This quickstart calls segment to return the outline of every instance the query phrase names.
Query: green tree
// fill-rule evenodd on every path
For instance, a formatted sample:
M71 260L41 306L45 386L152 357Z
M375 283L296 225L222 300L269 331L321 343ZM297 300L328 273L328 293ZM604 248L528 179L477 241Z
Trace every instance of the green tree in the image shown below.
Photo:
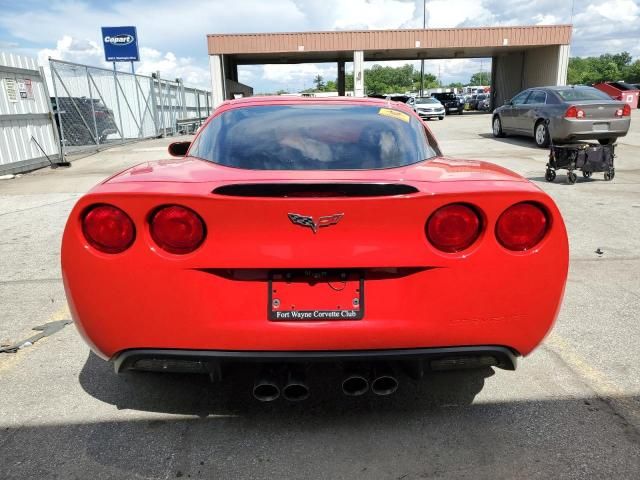
M320 74L319 74L314 77L313 82L316 86L316 91L322 91L325 86L325 84L323 78Z
M595 57L574 57L570 58L568 68L568 84L592 84L607 81L613 81L624 80L628 82L635 82L640 81L640 61L632 62L632 56L627 52L612 54L608 53Z
M415 69L410 63L399 67L384 66L376 64L369 68L365 69L364 74L365 90L367 94L376 94L403 93L409 91L417 91L420 87L420 72ZM425 73L424 78L424 88L434 88L438 86L438 82L436 77L429 73ZM351 92L354 88L354 80L353 73L349 73L345 75L345 89Z
M333 92L337 91L337 85L336 81L328 80L325 85L323 91L329 92Z
M469 82L469 85L476 86L483 86L490 85L490 81L491 81L489 72L477 72L472 75Z

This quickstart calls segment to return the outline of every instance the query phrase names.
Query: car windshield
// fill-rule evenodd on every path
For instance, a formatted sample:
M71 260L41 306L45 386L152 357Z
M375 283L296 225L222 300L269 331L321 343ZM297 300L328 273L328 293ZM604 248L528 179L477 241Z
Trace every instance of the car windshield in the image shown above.
M457 98L455 94L451 93L440 93L442 94L438 94L438 98L448 100L454 100Z
M477 96L478 101L479 100L483 100L487 98L487 95L481 94Z
M436 104L440 102L436 99L431 97L417 97L415 103L418 104Z
M611 100L611 97L598 89L591 87L571 87L569 88L555 90L555 93L559 95L564 101L576 101L599 100Z
M367 105L274 105L239 108L226 111L211 120L197 137L189 151L189 155L230 167L259 170L338 170L390 168L413 164L438 155L434 142L430 143L425 129L418 119L407 113L392 108Z

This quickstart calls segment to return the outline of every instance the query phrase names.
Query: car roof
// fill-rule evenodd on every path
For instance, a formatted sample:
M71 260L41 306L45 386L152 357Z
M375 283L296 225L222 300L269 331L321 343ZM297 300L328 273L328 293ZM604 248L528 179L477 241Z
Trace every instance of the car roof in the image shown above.
M225 109L240 108L247 106L270 105L290 105L313 104L337 104L386 107L391 107L409 112L414 112L406 103L390 100L368 97L309 97L287 96L272 95L270 96L259 96L245 97L226 101L221 104L219 108L225 106Z
M545 89L555 91L565 90L568 88L594 88L594 87L586 85L562 85L558 86L550 86L532 87L527 90L538 89Z
M345 96L327 97L288 96L274 95L258 96L244 97L227 101L223 103L236 105L247 104L271 104L294 103L313 103L336 102L348 104L359 104L386 105L390 100L372 97L349 97Z

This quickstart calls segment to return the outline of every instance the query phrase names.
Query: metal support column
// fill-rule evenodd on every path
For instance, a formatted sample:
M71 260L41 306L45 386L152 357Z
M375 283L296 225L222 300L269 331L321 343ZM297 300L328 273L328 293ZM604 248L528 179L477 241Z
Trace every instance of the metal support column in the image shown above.
M354 51L354 97L365 97L364 71L364 58L363 51Z
M338 96L345 96L345 60L339 60L338 63L337 82Z

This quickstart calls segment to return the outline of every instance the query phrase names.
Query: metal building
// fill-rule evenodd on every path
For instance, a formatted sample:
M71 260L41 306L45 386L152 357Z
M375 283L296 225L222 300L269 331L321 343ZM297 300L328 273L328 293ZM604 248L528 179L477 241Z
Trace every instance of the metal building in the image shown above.
M0 175L20 173L47 165L59 159L59 144L50 109L49 96L43 70L38 67L35 59L0 52Z
M354 88L356 96L364 96L364 61L472 58L492 58L492 90L494 105L499 105L524 88L546 85L561 85L566 83L570 40L572 31L572 25L492 27L480 28L424 29L348 31L236 34L209 34L208 41L214 107L250 87L238 83L238 65L336 62L338 66L338 91L344 95L344 62L354 62Z

